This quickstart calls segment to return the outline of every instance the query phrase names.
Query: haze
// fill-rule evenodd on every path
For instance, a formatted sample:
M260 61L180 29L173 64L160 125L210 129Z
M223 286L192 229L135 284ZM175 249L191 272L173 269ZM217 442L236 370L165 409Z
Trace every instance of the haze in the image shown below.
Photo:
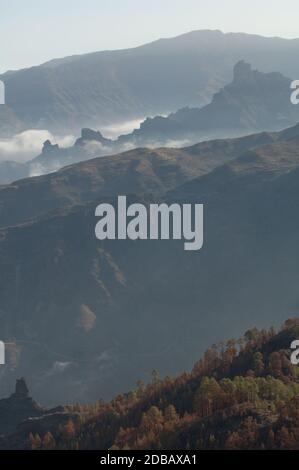
M0 72L35 65L53 58L99 50L129 48L164 37L170 37L196 29L220 29L225 32L244 32L289 38L298 37L298 20L299 6L297 0L266 0L262 2L255 0L248 2L244 0L170 0L111 0L107 1L95 0L45 0L41 2L37 0L1 0L0 23L1 59Z

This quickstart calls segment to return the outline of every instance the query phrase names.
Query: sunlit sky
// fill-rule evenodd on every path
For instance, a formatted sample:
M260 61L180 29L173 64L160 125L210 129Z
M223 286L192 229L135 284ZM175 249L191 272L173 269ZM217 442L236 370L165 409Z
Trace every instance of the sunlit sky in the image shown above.
M0 72L38 64L53 58L99 50L129 48L163 37L175 36L195 29L219 29L225 32L243 32L259 34L267 36L281 36L287 38L299 37L299 0L141 0L0 0Z

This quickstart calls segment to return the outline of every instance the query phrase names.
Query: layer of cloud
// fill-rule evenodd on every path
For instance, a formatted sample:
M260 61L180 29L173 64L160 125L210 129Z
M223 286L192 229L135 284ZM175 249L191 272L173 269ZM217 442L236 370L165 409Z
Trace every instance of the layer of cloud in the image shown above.
M0 139L0 161L13 160L13 161L24 162L34 158L40 154L45 141L49 140L53 143L57 143L61 147L68 147L74 143L75 137L71 135L61 136L56 136L46 130L27 130L19 134L17 134L13 137L8 139Z
M117 139L120 135L127 134L131 133L134 129L138 129L139 128L141 123L144 121L145 117L143 118L115 123L107 126L101 127L100 131L101 131L103 135L107 138L113 139Z
M58 144L59 146L64 148L73 145L77 137L73 135L56 136L47 130L39 130L29 129L10 138L0 138L0 161L10 161L25 162L34 158L40 154L44 143L46 140L50 140L52 144ZM140 126L143 119L137 119L110 125L103 127L100 129L104 136L108 138L115 139L120 135L129 133ZM106 149L98 143L92 144L91 142L91 153L94 154L98 148L100 150L100 154L107 152L107 154L111 153L110 149Z

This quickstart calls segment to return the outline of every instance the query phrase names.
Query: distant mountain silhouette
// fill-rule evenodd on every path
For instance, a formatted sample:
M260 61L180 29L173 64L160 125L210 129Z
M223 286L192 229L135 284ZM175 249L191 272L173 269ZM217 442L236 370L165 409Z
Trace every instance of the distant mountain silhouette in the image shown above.
M113 51L105 51L53 60L44 64L17 71L10 71L0 76L6 86L6 103L26 128L40 128L58 132L71 131L76 133L83 127L98 128L106 124L165 113L174 112L178 109L187 106L202 106L209 102L214 93L231 80L231 70L236 62L243 59L262 72L278 71L293 79L299 77L299 63L293 58L298 56L299 39L290 40L278 38L269 38L248 34L204 30L190 32L174 38L160 40L132 49Z
M249 63L241 61L235 65L233 73L233 81L215 94L210 104L200 109L196 108L184 108L170 115L166 118L162 117L150 118L140 125L140 129L133 132L132 136L122 136L118 141L129 141L146 143L171 141L187 139L193 141L208 137L213 138L265 130L277 130L295 123L299 120L299 107L293 105L290 101L290 88L291 80L278 73L262 73L252 69Z
M278 73L262 73L251 69L250 64L240 61L235 66L233 72L233 81L215 94L210 104L200 108L184 108L166 117L159 116L146 119L141 126L130 134L121 136L116 140L105 138L101 132L86 128L81 129L81 135L72 147L62 148L46 140L41 154L27 163L19 164L11 161L0 162L0 183L5 184L26 176L35 176L55 171L64 166L102 155L110 155L128 149L147 146L153 148L165 145L170 147L186 145L203 140L237 136L256 132L278 130L299 122L299 107L292 104L290 100L290 86L291 80Z

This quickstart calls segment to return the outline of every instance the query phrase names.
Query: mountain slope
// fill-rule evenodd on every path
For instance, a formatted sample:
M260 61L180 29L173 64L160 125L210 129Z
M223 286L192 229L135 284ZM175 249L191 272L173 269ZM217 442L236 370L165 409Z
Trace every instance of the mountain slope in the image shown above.
M87 202L105 196L110 196L140 192L162 194L178 185L199 175L205 174L225 162L236 157L247 150L276 140L280 138L279 134L262 133L237 139L218 140L209 142L203 142L190 147L180 149L164 148L152 149L137 149L112 156L94 159L64 168L55 173L34 178L25 179L6 186L0 187L0 226L11 225L24 221L53 209ZM41 156L55 162L56 148Z
M11 108L6 105L1 104L0 107L0 137L7 137L11 135L16 134L24 130L25 126L23 122L19 119Z
M180 185L180 171L184 166L175 166L175 177L170 185L168 157L160 159L164 151L152 154L141 150L134 179L127 180L126 169L133 162L136 167L136 153L110 159L103 163L101 159L72 166L56 174L22 181L3 188L0 192L2 228L0 232L0 305L4 339L12 344L2 379L3 390L9 389L17 375L29 376L35 396L43 402L55 403L73 400L92 400L99 396L107 397L128 387L138 378L146 379L157 363L162 374L176 373L191 365L199 351L222 337L234 336L253 325L263 326L282 321L299 308L298 290L299 270L297 261L299 228L297 212L298 200L299 147L295 128L274 135L264 134L223 142L216 141L189 148L183 159L189 168L188 180L194 170L191 165L192 159L201 154L216 163L222 148L227 150L221 155L231 161ZM130 196L129 200L147 204L153 201L204 203L204 248L195 254L185 252L181 241L97 241L94 235L96 205L103 200L114 202L119 190L143 193ZM124 177L114 186L116 173ZM150 196L144 194L149 186L154 194ZM171 184L177 187L165 194ZM197 170L201 174L199 158Z
M54 131L71 130L76 132L83 127L98 127L108 123L175 111L185 106L201 106L207 103L215 91L230 80L232 67L237 61L244 59L263 72L278 71L294 79L299 75L299 67L294 59L299 49L299 39L289 40L278 38L269 38L239 33L223 33L219 31L203 31L192 32L173 38L160 40L132 49L116 51L106 51L54 60L39 66L1 75L0 79L5 82L7 103L19 119L25 123L26 128L44 128Z

